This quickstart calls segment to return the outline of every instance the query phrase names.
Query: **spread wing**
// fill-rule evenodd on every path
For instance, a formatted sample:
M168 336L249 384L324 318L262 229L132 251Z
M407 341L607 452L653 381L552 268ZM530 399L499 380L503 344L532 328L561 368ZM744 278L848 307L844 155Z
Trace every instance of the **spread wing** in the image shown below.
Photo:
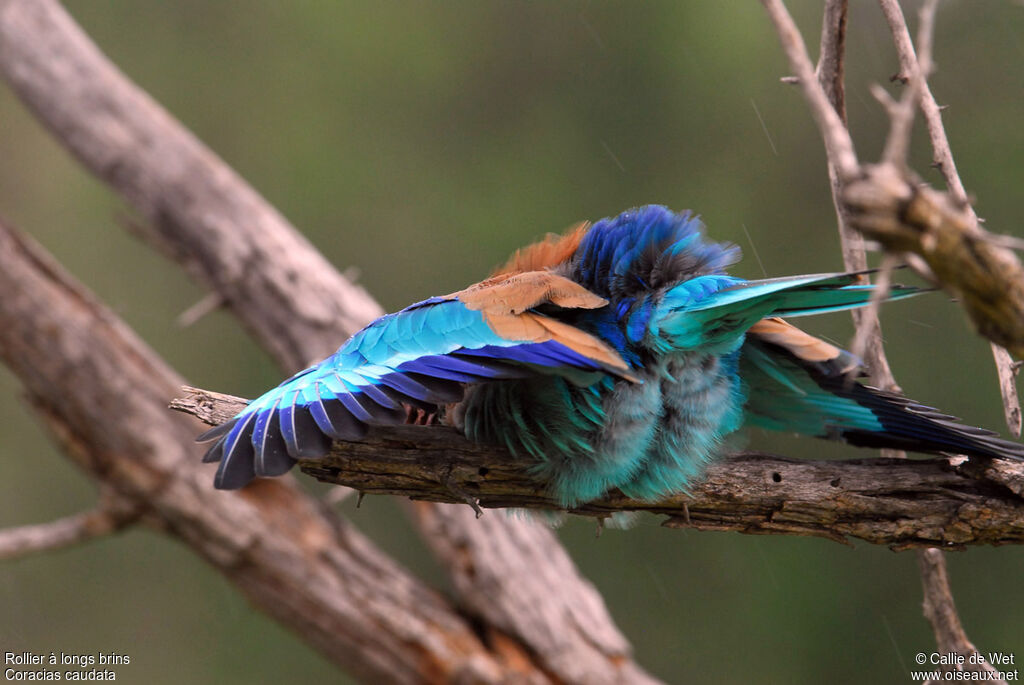
M203 460L220 462L214 486L226 489L242 487L255 476L277 476L290 469L298 458L316 458L326 453L332 440L358 440L366 433L368 424L402 423L407 415L403 405L438 405L461 400L465 384L554 373L581 384L591 383L607 373L635 380L626 363L611 347L589 334L536 309L556 313L561 309L595 309L608 302L570 280L543 270L493 278L451 295L432 298L376 320L351 338L335 354L296 375L255 400L230 421L201 435L199 441L217 439Z

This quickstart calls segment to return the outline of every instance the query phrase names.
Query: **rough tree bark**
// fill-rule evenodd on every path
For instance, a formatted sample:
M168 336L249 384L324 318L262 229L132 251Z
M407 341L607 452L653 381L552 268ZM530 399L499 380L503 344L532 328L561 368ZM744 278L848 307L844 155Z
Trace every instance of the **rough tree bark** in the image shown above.
M21 381L30 400L76 463L120 498L141 510L141 520L182 540L231 580L255 605L289 626L334 662L369 680L398 682L447 681L465 677L472 681L500 683L512 672L542 683L548 679L522 646L510 641L510 655L492 652L449 603L386 557L355 529L320 506L288 480L267 481L237 493L217 493L209 487L210 470L198 467L193 439L201 425L187 417L167 412L166 401L183 380L108 310L77 284L35 244L0 222L0 344L0 355Z
M818 536L844 542L848 536L899 549L935 545L951 548L977 544L1019 544L1024 542L1024 463L1008 460L970 461L960 458L922 460L866 459L847 461L806 461L753 452L737 454L708 466L706 477L689 492L650 502L632 500L615 493L573 509L574 513L602 518L618 512L643 511L666 516L665 526L712 530ZM324 459L300 461L301 470L323 481L354 487L362 493L400 495L428 501L461 502L480 507L518 507L557 510L561 508L525 470L522 462L500 447L474 444L447 427L400 426L374 428L363 442L338 442ZM174 401L171 406L214 425L230 418L245 405L242 399L187 387L188 396Z

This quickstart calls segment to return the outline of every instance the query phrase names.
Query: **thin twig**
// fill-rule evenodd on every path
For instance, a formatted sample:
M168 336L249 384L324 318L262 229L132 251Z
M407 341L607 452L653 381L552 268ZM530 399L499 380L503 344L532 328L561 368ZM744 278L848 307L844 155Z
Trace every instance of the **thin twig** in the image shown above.
M923 595L923 613L933 627L939 652L943 654L956 653L965 658L965 663L957 665L946 665L942 670L993 672L997 670L987 663L972 663L970 656L978 654L977 649L968 638L959 619L950 587L944 553L940 550L932 548L920 551L918 556L922 579ZM985 680L1005 685L1005 681L1001 679Z
M215 311L226 303L223 297L218 291L211 291L199 300L185 310L177 317L176 322L179 327L184 328L190 327L209 314Z
M1009 431L1019 438L1022 431L1022 415L1020 402L1016 387L1016 378L1019 368L1005 349L991 342L991 347L998 374L1001 396L1003 401L1005 417Z
M859 173L859 167L852 140L843 122L832 105L815 76L815 70L808 56L804 42L793 20L781 0L761 0L775 26L791 68L810 106L811 111L823 137L830 157L834 162L841 179L853 178Z
M908 87L898 102L894 105L881 100L887 107L890 117L890 131L885 144L882 160L905 170L910 147L912 129L915 113L931 69L932 38L934 27L934 19L938 0L926 0L921 9L918 36L919 58L913 58L913 45L906 46L900 39L896 41L898 51L909 51L909 57L900 61L904 66L904 77L908 79ZM897 2L893 0L879 0L891 27L896 20L894 15L898 15L902 22L902 13ZM875 89L876 97L882 95L880 89Z
M137 520L139 509L109 497L93 509L47 523L30 525L0 530L0 560L12 559L46 551L56 550L82 542L115 533Z
M868 353L871 359L881 359L886 370L872 369L872 382L881 387L894 392L898 387L895 382L884 353L880 327L879 313L881 304L889 297L893 271L899 264L899 257L890 253L884 253L875 285L867 307L860 314L859 321L855 320L856 330L850 350L856 357L865 358Z
M1024 240L1015 236L996 234L985 232L981 235L986 241L1001 247L1013 250L1024 250Z

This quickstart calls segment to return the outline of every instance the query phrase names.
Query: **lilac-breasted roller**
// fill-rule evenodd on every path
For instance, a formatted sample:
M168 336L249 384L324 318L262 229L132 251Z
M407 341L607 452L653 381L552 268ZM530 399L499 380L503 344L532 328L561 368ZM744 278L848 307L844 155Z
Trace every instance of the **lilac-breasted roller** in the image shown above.
M614 487L635 498L652 499L687 488L721 449L723 439L747 424L865 446L1024 459L1024 447L900 396L851 379L866 374L854 355L804 332L782 319L865 306L875 289L853 273L829 273L750 281L726 275L725 269L740 259L737 246L708 241L696 216L649 205L575 229L520 250L490 278L451 295L433 297L376 320L350 338L336 353L254 400L234 418L199 437L216 441L203 459L220 462L214 485L227 489L242 487L254 477L286 473L299 459L324 456L333 440L359 440L371 424L404 423L412 406L437 412L471 439L507 445L564 506L590 501ZM918 288L897 286L888 294L891 301L920 293Z

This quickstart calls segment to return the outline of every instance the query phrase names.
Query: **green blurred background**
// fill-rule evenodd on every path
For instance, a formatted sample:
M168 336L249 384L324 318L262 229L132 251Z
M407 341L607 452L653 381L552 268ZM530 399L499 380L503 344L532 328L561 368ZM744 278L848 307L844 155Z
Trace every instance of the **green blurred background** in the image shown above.
M735 272L750 277L841 269L821 142L797 90L777 80L789 71L758 3L663 0L640 2L337 2L69 0L65 5L110 57L283 211L341 269L358 269L359 280L389 309L478 280L513 249L548 231L651 201L701 211L713 236L740 244L748 256ZM593 523L573 520L559 532L578 564L600 589L643 665L670 682L817 683L907 682L915 653L935 649L923 617L915 555L862 544L845 547L823 540L669 531L645 517L632 530L596 536ZM249 606L230 585L182 546L140 529L76 548L0 565L0 651L121 652L132 656L118 680L145 683L312 682L340 677L323 658ZM52 141L8 90L0 86L0 212L37 238L196 385L251 396L278 382L282 375L225 312L182 330L174 318L204 294L177 269L127 234L122 225L127 208ZM964 180L991 230L1016 233L1024 175L1024 9L1020 2L957 2L939 8L934 87ZM1004 429L988 344L974 336L959 309L941 294L889 307L883 319L892 366L908 394L983 426ZM0 526L42 522L89 507L95 487L61 456L19 399L18 382L0 371ZM1024 549L985 549L949 555L955 593L968 633L983 650L1004 650L1024 659ZM867 88L898 70L887 31L874 2L852 2L847 106L861 156L877 158L887 124ZM391 498L371 498L349 516L390 552L442 589L445 580ZM865 455L825 443L754 432L749 445L801 457ZM821 2L793 2L796 18L815 47ZM836 315L807 323L812 331L848 342L849 317ZM920 130L914 165L939 184Z

